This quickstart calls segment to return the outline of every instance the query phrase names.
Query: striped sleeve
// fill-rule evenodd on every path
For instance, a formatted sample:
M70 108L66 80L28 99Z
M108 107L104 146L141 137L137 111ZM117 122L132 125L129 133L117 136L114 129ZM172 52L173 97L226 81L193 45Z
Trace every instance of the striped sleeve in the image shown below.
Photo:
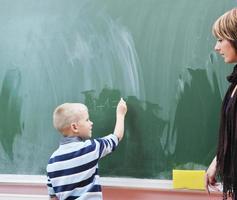
M100 145L100 150L99 155L100 153L99 157L101 158L105 156L113 151L114 151L117 146L119 141L118 142L118 138L113 134L109 134L111 135L105 136L106 137L96 139L97 143L98 141Z
M52 186L52 184L49 177L47 177L47 185L48 193L50 197L55 197L56 195Z

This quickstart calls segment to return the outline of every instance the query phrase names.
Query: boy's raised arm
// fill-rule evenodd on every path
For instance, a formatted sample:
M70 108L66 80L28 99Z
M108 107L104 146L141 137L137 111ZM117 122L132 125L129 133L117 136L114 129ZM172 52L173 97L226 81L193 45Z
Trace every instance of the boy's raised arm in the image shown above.
M127 106L125 101L121 98L117 106L116 113L116 122L115 126L114 133L117 137L119 141L121 141L123 137L124 133L124 121L127 110Z

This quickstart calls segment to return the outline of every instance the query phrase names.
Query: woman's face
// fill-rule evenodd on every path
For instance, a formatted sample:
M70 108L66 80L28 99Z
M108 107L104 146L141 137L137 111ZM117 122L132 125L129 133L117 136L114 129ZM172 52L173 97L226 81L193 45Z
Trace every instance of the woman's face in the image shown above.
M235 49L229 41L225 39L218 39L214 48L216 52L217 52L224 58L224 62L229 63L236 63L237 61L237 53Z

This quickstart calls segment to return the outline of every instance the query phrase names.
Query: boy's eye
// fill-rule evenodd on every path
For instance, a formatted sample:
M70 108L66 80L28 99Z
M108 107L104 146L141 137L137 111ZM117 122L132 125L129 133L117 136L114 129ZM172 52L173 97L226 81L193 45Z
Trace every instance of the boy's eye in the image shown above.
M219 39L216 41L221 42L222 42L222 39Z

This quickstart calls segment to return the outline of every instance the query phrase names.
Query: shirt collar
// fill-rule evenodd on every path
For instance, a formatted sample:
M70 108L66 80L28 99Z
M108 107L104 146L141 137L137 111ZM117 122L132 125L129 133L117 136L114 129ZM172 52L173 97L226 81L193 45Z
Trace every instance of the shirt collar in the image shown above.
M68 144L69 143L82 141L81 138L74 136L70 136L72 137L65 137L61 138L60 145Z

